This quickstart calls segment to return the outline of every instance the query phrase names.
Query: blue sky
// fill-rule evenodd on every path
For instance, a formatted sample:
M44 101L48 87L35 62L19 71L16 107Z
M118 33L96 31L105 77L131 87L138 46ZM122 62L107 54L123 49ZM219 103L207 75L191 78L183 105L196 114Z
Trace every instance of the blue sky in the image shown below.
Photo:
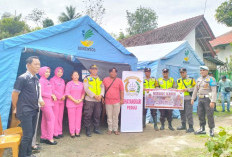
M162 26L176 22L182 20L203 14L204 12L205 0L193 0L189 1L185 0L104 0L104 6L106 10L106 13L103 18L102 26L107 32L112 33L117 33L121 30L125 32L126 27L127 29L126 10L131 12L135 11L137 7L141 6L145 7L149 7L154 10L155 10L158 16L158 26ZM22 13L24 17L31 12L34 8L38 8L43 10L46 12L46 16L53 19L56 24L58 23L57 18L61 12L65 10L65 6L70 5L75 6L81 13L85 6L82 2L82 0L0 0L0 14L1 14L7 11L13 13L16 11L18 13ZM216 37L231 30L232 28L227 27L224 25L217 23L214 17L216 8L226 0L207 0L207 4L205 13L205 17Z

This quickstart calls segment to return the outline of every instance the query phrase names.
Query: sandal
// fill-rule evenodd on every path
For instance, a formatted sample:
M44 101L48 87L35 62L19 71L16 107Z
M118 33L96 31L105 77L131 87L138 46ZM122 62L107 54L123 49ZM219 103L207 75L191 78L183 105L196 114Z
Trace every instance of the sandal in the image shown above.
M113 134L112 133L112 131L108 130L107 133L109 135Z
M114 131L115 136L116 135L120 135L120 132L118 131Z

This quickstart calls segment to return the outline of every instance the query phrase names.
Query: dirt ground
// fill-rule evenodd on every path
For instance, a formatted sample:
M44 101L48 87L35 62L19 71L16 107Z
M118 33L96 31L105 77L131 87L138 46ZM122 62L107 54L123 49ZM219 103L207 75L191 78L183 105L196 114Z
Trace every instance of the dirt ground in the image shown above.
M44 144L40 144L42 148L39 154L34 154L38 157L116 157L120 156L124 157L174 157L205 156L209 156L204 145L205 141L210 137L206 135L197 136L193 134L186 134L185 131L171 131L166 127L164 131L154 131L152 124L147 124L146 128L145 128L143 133L122 133L118 136L113 134L111 135L106 134L107 128L102 126L103 135L92 134L92 137L86 137L84 130L82 130L81 137L72 139L68 133L68 129L66 126L65 131L64 138L57 140L58 144L56 146L52 146ZM215 116L216 127L215 132L217 132L219 126L230 127L232 126L232 114L222 114ZM180 119L173 119L173 125L175 128L180 125ZM194 127L197 131L199 122L196 115L194 115L194 120L195 124ZM9 153L5 153L5 156L10 156ZM208 127L207 132L208 134Z

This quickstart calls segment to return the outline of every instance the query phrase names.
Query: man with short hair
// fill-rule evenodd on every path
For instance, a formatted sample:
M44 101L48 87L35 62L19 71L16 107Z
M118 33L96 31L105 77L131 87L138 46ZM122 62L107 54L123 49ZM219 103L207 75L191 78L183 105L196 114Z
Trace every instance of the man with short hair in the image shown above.
M146 119L147 109L145 107L145 93L147 90L156 88L156 79L152 77L151 76L151 69L146 67L144 70L145 76L143 85L144 87L143 97L144 95L143 101L144 99L143 104L143 127L147 126L146 125ZM154 123L154 128L157 132L159 130L157 124L157 109L150 109L151 113Z
M109 70L109 77L104 78L103 83L105 87L106 92L105 93L105 103L107 118L108 128L108 132L106 133L111 134L113 130L114 132L115 135L119 135L120 134L118 130L118 119L120 111L120 106L123 104L124 100L124 88L122 80L119 78L117 78L117 70L116 68L112 68L110 69Z
M173 78L171 77L169 77L169 69L165 68L162 71L163 77L158 79L158 87L163 88L161 89L166 89L175 88L175 83ZM167 117L168 125L169 123L168 128L173 131L175 130L172 126L172 111L174 110L170 109L161 109L159 110L161 114L160 119L161 125L160 130L164 130L165 128L165 124L164 126L165 120L166 116Z
M194 88L193 94L191 99L191 103L193 106L194 102L194 101L197 96L199 97L198 102L198 107L197 111L200 123L200 129L194 133L197 134L206 134L205 129L206 122L205 118L205 114L207 114L208 124L208 125L210 129L210 136L213 137L214 135L214 130L213 130L215 126L214 119L214 106L216 102L216 82L214 78L208 75L209 68L206 66L200 66L200 71L201 77L197 79L196 84L196 85Z
M196 84L194 79L187 76L187 70L185 68L181 68L179 71L181 76L182 77L177 80L177 89L182 90L180 91L184 92L184 110L180 110L181 117L181 121L182 125L176 129L179 130L186 130L186 118L187 118L189 126L188 130L185 132L189 133L194 132L193 125L193 116L192 118L193 106L191 104L191 96L190 92L194 92L193 91L195 84Z
M37 119L37 115L39 110L38 102L42 107L45 103L41 100L39 100L40 91L38 78L37 78L36 74L37 74L40 68L40 62L38 57L36 56L31 56L26 60L27 72L19 76L16 81L14 85L14 89L12 93L12 102L14 110L16 107L16 114L17 118L21 121L22 131L23 129L23 134L19 150L19 157L33 157L31 148L32 144L32 140L35 130L36 123Z
M86 93L85 99L84 112L84 124L86 128L86 135L89 137L91 137L91 133L90 129L91 125L91 120L93 116L93 122L94 128L93 132L97 134L101 134L101 131L99 130L100 122L100 118L102 109L102 105L101 100L104 95L104 85L102 84L102 80L98 77L97 72L98 74L98 67L95 65L91 65L89 70L90 72L90 76L87 76L84 80L84 89Z
M219 87L221 92L222 108L222 112L225 112L225 99L227 102L227 111L230 112L230 92L232 85L232 84L231 80L226 78L226 76L222 76L222 78L219 82Z

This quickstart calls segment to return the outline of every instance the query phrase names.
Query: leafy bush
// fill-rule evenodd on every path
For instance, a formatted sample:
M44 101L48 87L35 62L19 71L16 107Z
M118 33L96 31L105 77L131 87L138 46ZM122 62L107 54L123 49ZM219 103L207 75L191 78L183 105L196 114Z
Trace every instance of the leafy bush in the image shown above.
M232 155L232 134L231 132L232 128L226 128L220 127L219 126L220 130L217 137L209 138L205 144L206 147L207 145L208 150L212 155L214 157L231 157Z

